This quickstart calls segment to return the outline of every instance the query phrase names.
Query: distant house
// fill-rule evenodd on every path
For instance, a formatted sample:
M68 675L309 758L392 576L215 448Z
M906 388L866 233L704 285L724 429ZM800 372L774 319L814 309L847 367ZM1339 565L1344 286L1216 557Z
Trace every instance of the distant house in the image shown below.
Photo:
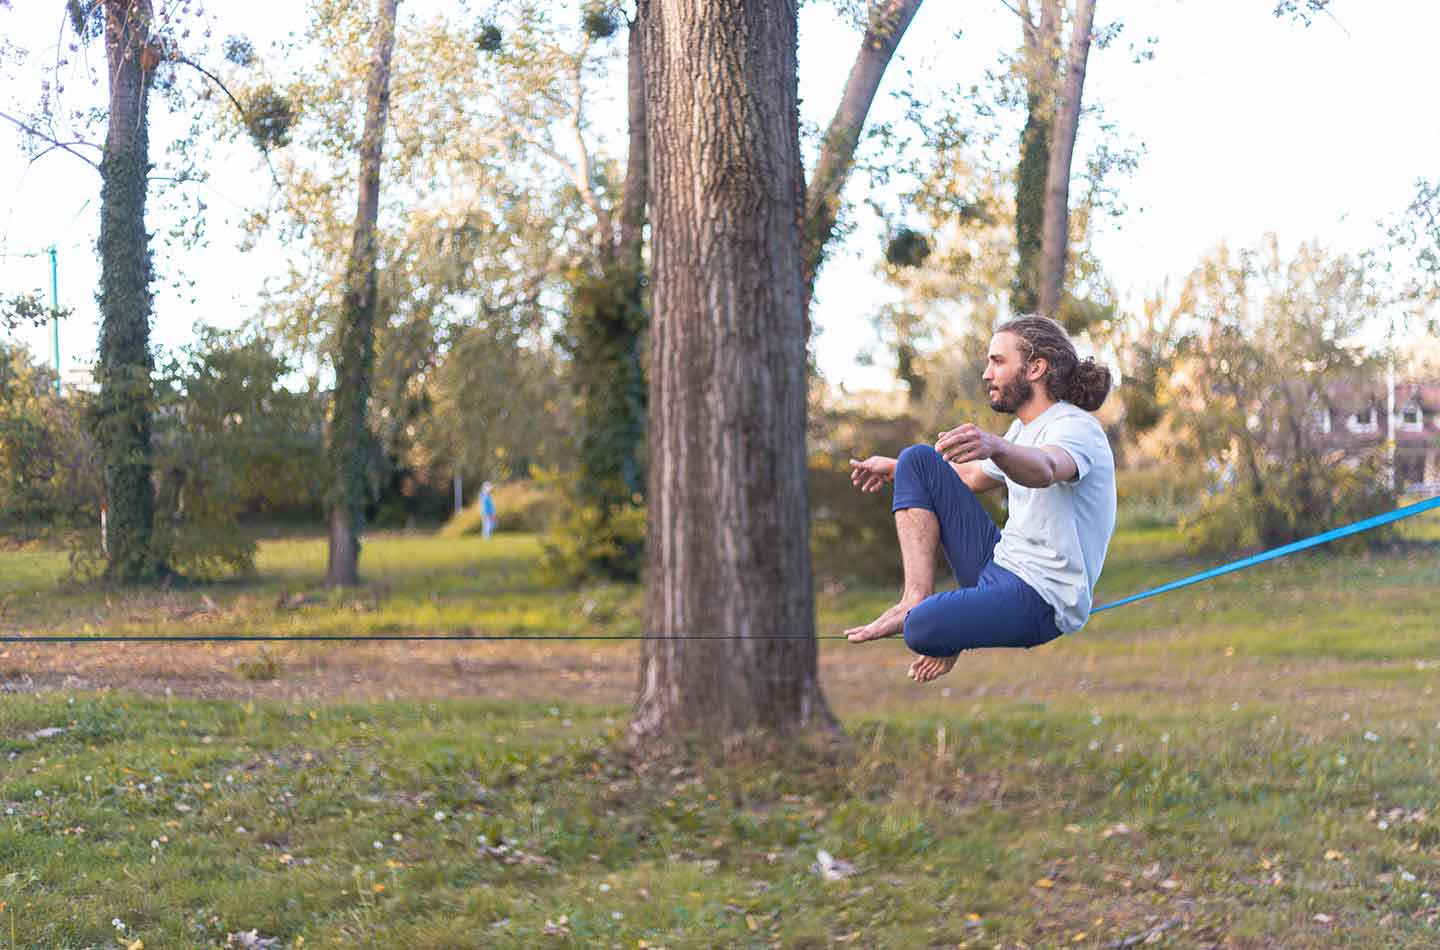
M1395 459L1396 481L1400 488L1407 491L1440 490L1440 382L1406 381L1395 386ZM1339 386L1329 392L1331 407L1316 409L1313 427L1332 445L1351 449L1384 444L1389 438L1388 394L1383 383L1369 386Z

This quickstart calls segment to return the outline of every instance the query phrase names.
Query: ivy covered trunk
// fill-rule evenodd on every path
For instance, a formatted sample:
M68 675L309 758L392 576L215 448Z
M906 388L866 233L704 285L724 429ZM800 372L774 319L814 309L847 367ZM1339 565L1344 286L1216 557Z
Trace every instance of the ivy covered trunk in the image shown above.
M599 274L580 280L573 293L569 340L579 400L580 424L578 500L596 519L566 526L590 533L585 549L585 569L615 580L638 580L643 562L643 536L632 524L640 520L644 494L647 397L643 350L648 320L644 289L643 239L647 199L647 160L643 49L638 17L629 30L628 65L628 152L618 234L611 234L601 222Z
M330 529L327 585L352 586L358 583L358 563L365 506L368 496L368 464L370 440L367 417L374 359L374 328L377 306L377 249L376 230L384 131L388 112L391 62L398 0L378 0L368 83L365 126L361 143L358 205L351 251L348 258L335 357L335 394L329 434L328 461L330 468Z
M1043 230L1046 211L1046 183L1050 160L1051 130L1053 124L1060 15L1058 0L1041 0L1038 22L1030 20L1029 5L1021 5L1024 42L1021 60L1026 88L1027 115L1020 142L1020 155L1016 173L1015 229L1018 260L1012 288L1011 311L1016 314L1037 312L1040 304L1040 289L1043 277Z
M800 236L804 193L798 139L795 0L651 0L641 3L647 95L654 284L651 332L646 632L632 736L641 743L684 733L731 734L756 729L785 733L835 725L819 687L807 521L805 430L807 336Z
M101 164L100 295L101 327L96 375L99 387L94 419L103 461L104 483L108 503L107 578L127 583L151 580L164 571L154 551L154 501L151 436L153 393L153 361L149 346L151 263L144 217L149 164L146 105L149 77L144 68L152 14L149 0L128 3L106 3L105 41L110 89L107 136Z

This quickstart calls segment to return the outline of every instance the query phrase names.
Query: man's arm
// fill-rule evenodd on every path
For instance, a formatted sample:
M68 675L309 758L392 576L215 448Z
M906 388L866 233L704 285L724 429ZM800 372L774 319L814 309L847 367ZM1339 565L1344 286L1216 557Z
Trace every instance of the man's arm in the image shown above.
M1028 488L1045 488L1058 483L1073 480L1079 472L1074 460L1066 450L1057 446L1021 446L1001 440L1005 447L991 456L991 460L1015 482Z
M949 462L951 467L973 493L977 494L996 489L1003 485L1003 481L994 479L983 471L981 464L978 460L965 463Z
M1079 470L1071 454L1059 446L1022 447L971 424L966 424L942 435L936 446L943 456L960 472L960 466L974 466L979 474L991 483L995 481L978 469L980 461L988 458L1015 483L1031 488L1043 488L1076 478Z

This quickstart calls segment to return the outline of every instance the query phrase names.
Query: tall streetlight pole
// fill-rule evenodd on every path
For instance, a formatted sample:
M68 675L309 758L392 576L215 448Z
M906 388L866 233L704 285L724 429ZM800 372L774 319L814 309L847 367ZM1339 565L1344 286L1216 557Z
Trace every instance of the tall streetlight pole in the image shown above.
M61 396L61 371L59 332L58 277L57 248L52 244L48 249L51 268L51 299L53 330L54 360L56 372L55 389L57 398Z

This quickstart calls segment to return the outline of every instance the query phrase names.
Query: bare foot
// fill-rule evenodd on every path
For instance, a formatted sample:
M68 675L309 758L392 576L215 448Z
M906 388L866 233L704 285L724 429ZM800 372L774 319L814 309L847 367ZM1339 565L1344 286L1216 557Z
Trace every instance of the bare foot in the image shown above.
M903 631L906 615L924 598L903 599L882 613L878 618L863 626L847 629L844 634L852 642L861 642L893 636Z
M953 667L959 655L947 657L938 657L920 656L912 664L909 671L910 677L918 683L929 682L949 672Z

